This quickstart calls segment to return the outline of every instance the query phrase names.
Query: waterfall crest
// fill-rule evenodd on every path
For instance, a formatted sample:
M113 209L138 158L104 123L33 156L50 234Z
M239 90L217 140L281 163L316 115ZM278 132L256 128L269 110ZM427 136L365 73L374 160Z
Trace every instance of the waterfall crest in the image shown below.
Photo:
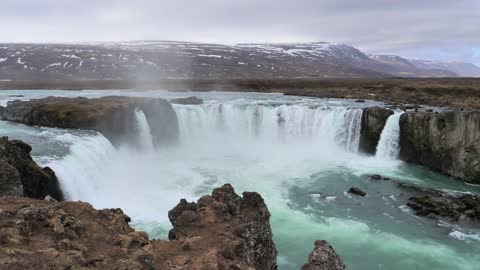
M399 141L400 137L400 118L403 112L396 112L388 118L384 128L381 134L381 136L378 144L376 153L376 157L383 159L397 159L400 151Z
M321 107L313 108L308 106L290 105L273 106L261 105L229 104L207 104L202 106L188 106L176 105L175 108L179 121L181 141L186 142L211 140L232 139L236 142L243 140L248 141L254 139L272 142L290 142L295 141L322 142L326 144L334 144L339 145L352 152L358 152L363 109L351 109L344 107Z

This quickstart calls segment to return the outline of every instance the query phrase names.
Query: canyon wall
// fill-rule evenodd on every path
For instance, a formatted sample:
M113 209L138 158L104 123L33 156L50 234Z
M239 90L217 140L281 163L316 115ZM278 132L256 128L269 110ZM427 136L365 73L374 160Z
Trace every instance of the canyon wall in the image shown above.
M419 164L437 172L458 178L464 181L472 183L480 183L480 112L450 111L438 113L418 112L408 112L402 115L400 121L400 158L405 161Z

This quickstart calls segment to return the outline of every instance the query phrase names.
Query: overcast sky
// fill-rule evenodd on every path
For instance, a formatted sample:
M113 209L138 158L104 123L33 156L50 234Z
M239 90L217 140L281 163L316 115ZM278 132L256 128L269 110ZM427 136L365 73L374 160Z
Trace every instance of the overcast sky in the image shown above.
M408 57L442 60L460 60L480 64L480 0L277 0L9 0L1 0L0 17L0 42L64 42L150 40L156 39L223 43L266 42L330 41L354 46L368 53L385 54L396 54Z

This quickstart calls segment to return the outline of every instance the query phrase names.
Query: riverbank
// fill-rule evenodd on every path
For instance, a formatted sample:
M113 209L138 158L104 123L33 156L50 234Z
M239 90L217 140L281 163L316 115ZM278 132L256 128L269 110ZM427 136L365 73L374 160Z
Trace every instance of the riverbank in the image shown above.
M284 93L288 95L294 95L325 98L335 98L368 99L400 104L427 105L442 107L446 106L460 108L480 109L480 78L429 78L425 79L409 78L369 79L333 79L297 78L295 79L252 79L218 80L176 79L166 79L154 81L97 80L69 81L0 81L0 89L66 89L70 90L97 89L117 89L121 90L134 89L150 90L155 89L167 89L171 91L210 91L214 90L247 92L251 91Z

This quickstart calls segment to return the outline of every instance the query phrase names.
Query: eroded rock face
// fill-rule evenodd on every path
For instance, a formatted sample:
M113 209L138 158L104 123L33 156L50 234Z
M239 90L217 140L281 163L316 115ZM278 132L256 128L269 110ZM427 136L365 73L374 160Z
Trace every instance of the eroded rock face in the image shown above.
M170 143L178 138L178 120L176 114L171 105L166 100L157 98L123 97L116 97L112 96L92 99L82 98L74 98L52 97L27 101L11 101L0 115L1 119L31 125L36 125L48 127L71 128L93 130L100 132L114 144L119 144L132 141L139 135L134 113L136 109L142 110L145 114L150 127L155 144Z
M345 270L346 268L342 260L331 245L327 241L321 240L317 240L315 243L315 248L309 256L308 263L304 265L301 269L304 270Z
M203 104L203 100L197 97L193 96L190 97L182 98L171 99L170 102L170 103L174 104L191 105L198 105Z
M215 189L212 195L203 197L195 203L187 203L184 199L168 214L173 226L169 241L157 240L149 240L145 233L133 230L129 225L130 218L119 209L95 210L90 204L79 202L57 202L50 200L36 200L25 198L6 197L0 198L0 269L157 269L161 270L182 269L218 269L276 269L276 250L272 238L269 221L270 214L260 195L256 193L244 193L242 197L238 196L230 185Z
M30 155L31 147L23 142L16 140L10 140L6 137L0 137L0 196L25 196L33 198L42 199L46 196L49 195L57 200L63 200L63 196L59 184L58 180L53 171L49 167L41 168L35 163Z
M480 112L449 111L451 112L433 113L420 112L416 113L410 112L402 115L400 121L400 158L406 161L420 164L430 169L473 183L480 183Z
M382 132L384 128L388 118L390 116L395 113L391 110L380 107L372 107L364 109L362 117L361 133L359 149L365 153L372 154L372 155L376 153L376 149Z

